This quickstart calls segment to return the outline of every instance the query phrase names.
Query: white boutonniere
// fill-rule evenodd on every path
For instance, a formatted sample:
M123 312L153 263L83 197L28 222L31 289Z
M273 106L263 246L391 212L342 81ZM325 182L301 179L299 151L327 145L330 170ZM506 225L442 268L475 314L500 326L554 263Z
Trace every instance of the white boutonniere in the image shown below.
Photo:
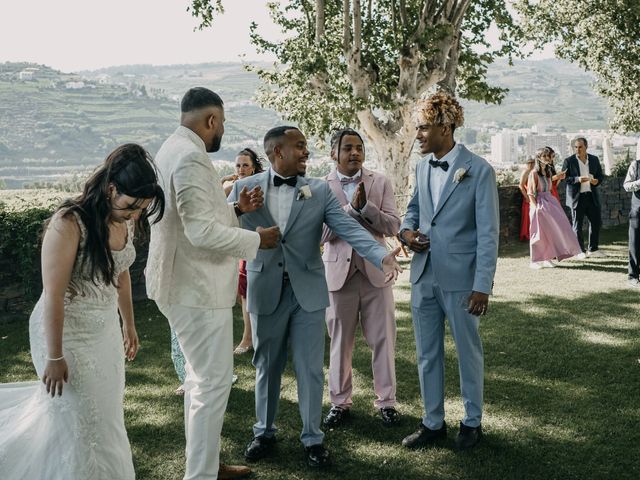
M454 183L460 183L467 175L467 170L464 168L460 168L455 171L453 179Z
M306 199L304 200L311 198L312 194L309 185L304 185L300 187L297 197L297 200Z

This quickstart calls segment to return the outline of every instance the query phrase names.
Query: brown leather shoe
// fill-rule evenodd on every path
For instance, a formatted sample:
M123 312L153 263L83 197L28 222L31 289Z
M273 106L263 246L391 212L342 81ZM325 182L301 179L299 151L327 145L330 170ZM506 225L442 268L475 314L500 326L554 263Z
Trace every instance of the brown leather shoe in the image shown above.
M219 467L218 476L218 480L228 480L246 477L252 473L251 469L249 467L237 465L227 465L220 463Z

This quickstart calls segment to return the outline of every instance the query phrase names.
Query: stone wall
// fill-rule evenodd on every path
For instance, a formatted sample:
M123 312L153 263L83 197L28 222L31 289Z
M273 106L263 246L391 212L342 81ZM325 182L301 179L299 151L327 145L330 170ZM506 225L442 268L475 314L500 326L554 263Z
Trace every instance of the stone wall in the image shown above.
M631 199L631 195L623 190L624 179L620 177L606 177L603 183L599 188L603 226L605 228L628 223L628 216ZM519 241L519 235L521 216L522 196L517 186L499 187L500 215L500 244L507 244ZM571 220L571 210L565 206L565 199L566 187L562 181L558 189L562 204L570 222ZM588 221L585 221L585 228L588 228Z
M604 182L599 191L602 204L603 227L610 227L628 222L628 214L630 206L630 194L626 193L622 187L623 178L609 177ZM520 229L522 196L517 186L499 187L500 217L500 244L503 245L518 242ZM146 298L146 292L144 282L144 271L148 250L148 243L136 241L137 258L130 270L131 274L134 300L141 300ZM25 301L23 289L18 285L1 285L0 290L0 310L6 311L15 309L31 302ZM565 187L563 182L559 189L561 200L564 207ZM35 296L38 296L41 289L39 282L34 282L33 289ZM571 218L570 210L565 207L568 218Z

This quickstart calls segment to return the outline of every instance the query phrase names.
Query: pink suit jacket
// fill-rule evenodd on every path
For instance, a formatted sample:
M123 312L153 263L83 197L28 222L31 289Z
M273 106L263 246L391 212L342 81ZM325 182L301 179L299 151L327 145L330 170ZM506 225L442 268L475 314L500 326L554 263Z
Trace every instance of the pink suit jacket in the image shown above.
M335 170L326 177L327 182L345 211L367 229L380 244L385 245L384 236L392 236L398 232L400 224L400 218L396 208L393 190L391 183L384 175L362 168L362 180L365 190L367 203L360 213L353 209L350 203L351 199L347 199ZM348 276L353 256L356 254L348 243L336 236L325 224L321 241L324 246L323 259L325 266L326 278L329 291L336 291L342 288ZM368 261L363 260L365 273L372 285L378 288L386 286L384 279L384 273Z

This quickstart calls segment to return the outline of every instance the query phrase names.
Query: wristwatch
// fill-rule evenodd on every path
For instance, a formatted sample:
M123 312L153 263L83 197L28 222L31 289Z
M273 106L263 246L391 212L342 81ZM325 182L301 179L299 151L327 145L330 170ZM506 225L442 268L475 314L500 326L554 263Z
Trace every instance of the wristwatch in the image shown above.
M402 236L403 232L409 230L408 228L404 228L400 230L397 235L398 240L404 245L408 247L410 247L409 246Z
M233 204L234 211L237 217L240 217L243 213L239 206L239 202L238 201L234 201Z

